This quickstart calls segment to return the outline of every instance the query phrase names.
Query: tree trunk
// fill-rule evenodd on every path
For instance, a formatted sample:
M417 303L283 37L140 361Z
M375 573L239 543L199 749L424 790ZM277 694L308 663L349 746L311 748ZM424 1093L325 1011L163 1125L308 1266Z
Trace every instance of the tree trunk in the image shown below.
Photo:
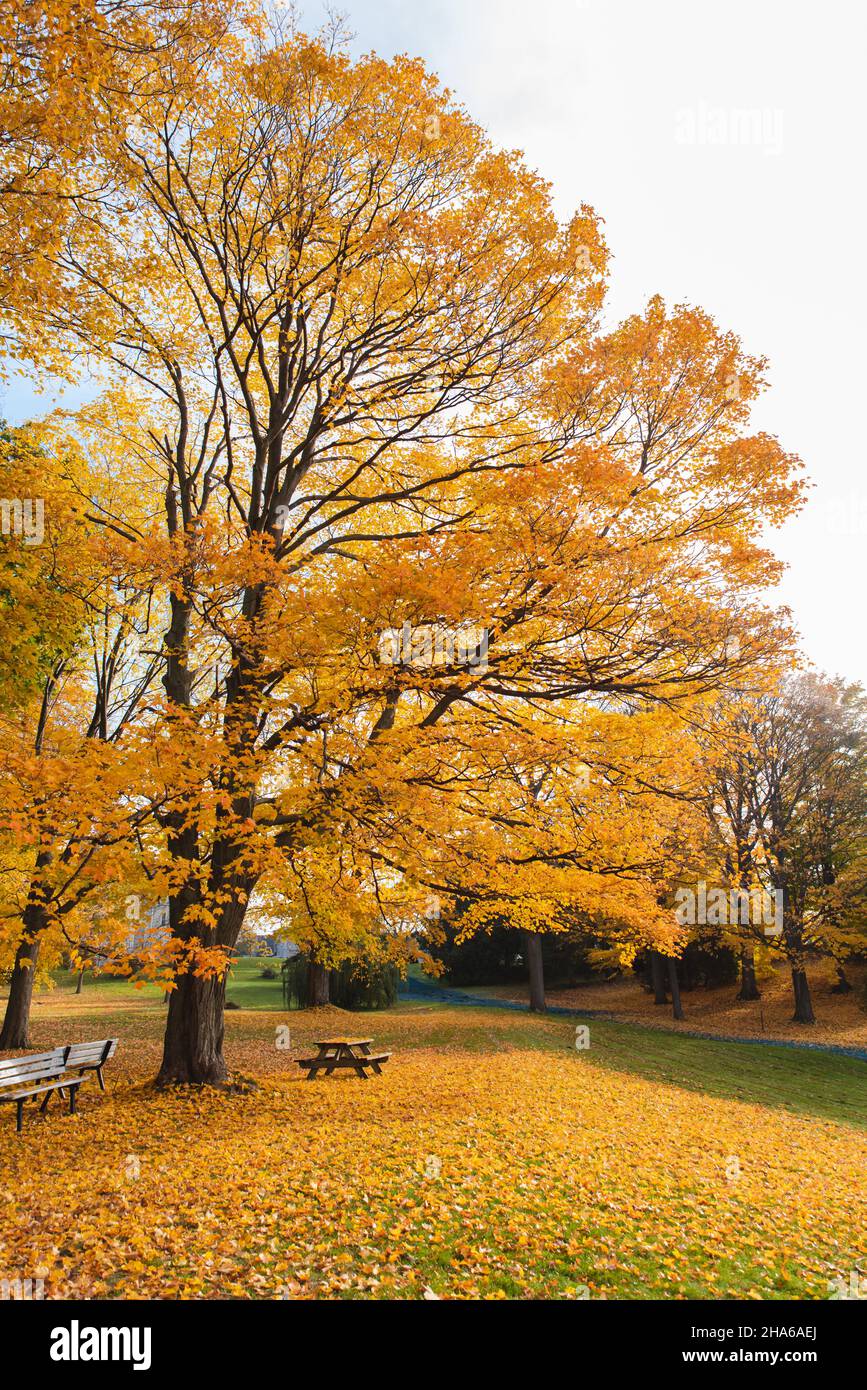
M837 982L832 988L830 992L836 995L842 995L851 993L852 989L851 983L849 982L842 965L838 964L836 968L838 977Z
M803 969L792 967L792 979L795 1004L795 1010L792 1021L810 1025L816 1021L812 1006L810 990L806 973Z
M308 1007L321 1007L330 1004L330 971L318 962L311 959L309 964L308 981Z
M754 952L752 946L744 946L741 951L741 982L739 991L737 995L737 1000L748 1001L758 1001L762 996L757 984L755 972Z
M29 1047L29 1024L34 982L42 935L48 926L48 917L45 904L46 893L40 874L49 864L52 857L50 851L40 851L37 857L34 874L29 887L28 898L22 917L22 937L16 953L3 1027L0 1031L0 1049L16 1049Z
M684 1015L682 1007L676 962L673 957L668 957L668 974L672 1004L672 1012L674 1020L683 1020Z
M166 1023L162 1064L157 1079L157 1085L188 1084L220 1085L227 1079L228 1073L222 1050L224 1033L225 978L199 978L189 972L176 977L176 988L171 992Z
M75 993L79 996L82 992L83 986L84 970L80 969L78 973L77 983Z
M16 953L3 1025L0 1031L0 1050L22 1049L30 1046L29 1025L35 970L39 954L40 942L37 936L31 941L25 940L20 943Z
M667 1001L666 981L662 955L653 949L650 953L651 979L654 995L654 1005L665 1005Z
M534 932L524 932L525 950L527 958L529 975L529 1005L531 1012L546 1013L546 1004L544 982L544 972L541 935Z

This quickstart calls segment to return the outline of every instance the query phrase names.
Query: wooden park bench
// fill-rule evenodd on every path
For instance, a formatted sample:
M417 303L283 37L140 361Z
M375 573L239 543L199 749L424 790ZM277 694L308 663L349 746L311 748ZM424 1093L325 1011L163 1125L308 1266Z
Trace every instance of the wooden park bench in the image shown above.
M391 1053L372 1054L370 1050L374 1039L359 1039L342 1038L319 1041L316 1045L318 1050L316 1058L298 1059L298 1065L308 1073L307 1079L313 1081L321 1070L328 1075L339 1069L353 1069L361 1079L368 1079L366 1070L370 1069L377 1075L382 1075L382 1066L390 1059Z
M72 1044L64 1048L64 1070L75 1071L81 1076L92 1071L96 1073L100 1089L105 1092L106 1088L103 1077L103 1067L116 1054L118 1039L107 1039L98 1041Z
M68 1092L70 1113L76 1113L77 1090L87 1078L83 1075L71 1076L65 1072L65 1048L57 1048L53 1051L0 1061L0 1103L13 1103L17 1106L16 1129L20 1134L23 1123L23 1110L26 1100L42 1096L40 1110L43 1114L51 1097L55 1092Z

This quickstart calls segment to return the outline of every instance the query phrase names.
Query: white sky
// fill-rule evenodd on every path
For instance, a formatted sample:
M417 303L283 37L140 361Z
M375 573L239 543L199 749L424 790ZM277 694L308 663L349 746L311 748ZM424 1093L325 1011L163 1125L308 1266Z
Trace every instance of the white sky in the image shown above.
M755 425L779 436L785 448L802 455L815 486L805 513L774 538L774 547L791 567L779 594L794 610L809 658L828 672L867 682L867 650L859 608L867 577L867 449L854 416L867 381L867 244L863 171L867 139L863 74L867 10L858 0L725 0L341 0L359 50L421 55L501 145L521 149L551 183L562 215L586 201L603 217L612 257L611 306L618 317L641 308L651 293L699 304L742 337L746 350L770 358L771 386L755 415ZM11 385L0 408L13 423L47 407L20 384ZM321 0L300 0L305 27L317 29L325 14Z

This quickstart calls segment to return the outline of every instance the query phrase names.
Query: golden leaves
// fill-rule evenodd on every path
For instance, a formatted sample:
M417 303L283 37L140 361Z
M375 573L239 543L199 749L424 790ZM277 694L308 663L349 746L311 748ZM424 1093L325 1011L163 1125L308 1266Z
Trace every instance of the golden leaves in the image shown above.
M29 1124L23 1144L6 1124L0 1131L5 1212L0 1259L3 1270L46 1268L47 1296L306 1298L341 1297L460 1298L601 1297L827 1296L828 1279L864 1256L865 1192L853 1179L867 1158L864 1135L837 1125L744 1102L733 1102L612 1067L611 1055L573 1052L568 1020L493 1019L489 1011L437 1010L377 1016L369 1030L395 1054L385 1074L369 1085L332 1079L308 1085L272 1040L275 1015L233 1014L228 1021L230 1057L259 1080L259 1089L241 1094L156 1092L140 1083L155 1069L160 1011L152 1006L127 1015L108 1097L86 1090L76 1125L58 1115ZM293 1047L299 1055L322 1030L320 1015L292 1015ZM40 1016L40 1044L64 1024ZM729 1155L739 1154L738 1182L725 1176Z

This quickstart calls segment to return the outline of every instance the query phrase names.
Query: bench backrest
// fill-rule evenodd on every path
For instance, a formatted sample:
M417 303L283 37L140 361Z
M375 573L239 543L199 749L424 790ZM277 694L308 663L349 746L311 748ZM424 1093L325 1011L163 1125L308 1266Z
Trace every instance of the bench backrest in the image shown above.
M57 1048L52 1051L0 1061L0 1088L14 1086L21 1087L58 1076L64 1071L64 1048Z
M101 1065L113 1056L117 1048L118 1039L107 1039L103 1040L71 1044L65 1050L65 1064L67 1068L74 1068L80 1066L94 1066Z

